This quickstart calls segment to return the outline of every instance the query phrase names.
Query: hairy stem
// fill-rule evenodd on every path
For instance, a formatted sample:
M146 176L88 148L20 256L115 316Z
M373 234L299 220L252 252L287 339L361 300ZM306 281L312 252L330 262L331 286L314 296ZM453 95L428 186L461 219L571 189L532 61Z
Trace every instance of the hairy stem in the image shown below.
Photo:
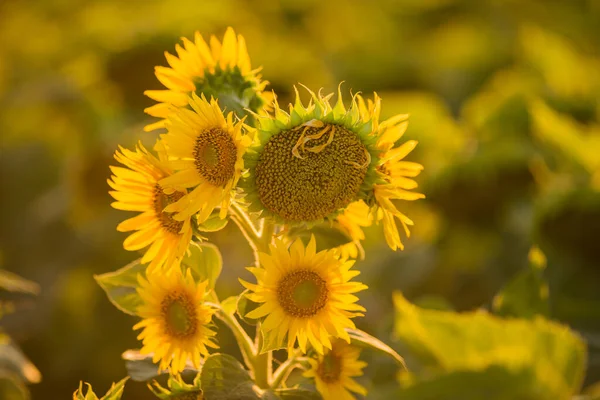
M263 344L263 338L260 329L260 323L258 323L256 329L256 349L257 351L255 359L255 364L254 375L256 384L263 389L271 387L272 373L272 350L260 355L261 348Z
M271 383L271 387L278 388L282 386L289 376L293 369L299 366L298 358L301 354L299 350L296 350L286 361L281 364L273 374L273 378Z

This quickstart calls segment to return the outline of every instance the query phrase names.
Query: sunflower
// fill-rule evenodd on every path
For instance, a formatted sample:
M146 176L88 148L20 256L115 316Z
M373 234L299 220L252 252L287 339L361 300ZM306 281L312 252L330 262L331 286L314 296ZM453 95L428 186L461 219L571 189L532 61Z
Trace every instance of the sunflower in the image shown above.
M347 341L351 340L344 328L354 328L351 318L362 316L365 310L362 306L355 304L358 299L353 293L366 289L365 284L349 281L358 275L359 271L351 271L354 261L340 261L333 250L326 250L316 253L316 241L312 236L306 249L301 240L297 239L289 247L278 238L270 247L270 255L259 252L259 260L262 268L250 267L258 282L253 284L244 281L240 282L252 293L246 294L249 299L262 305L249 313L247 317L256 319L266 317L262 323L262 328L277 346L284 346L284 341L287 334L287 348L292 350L297 339L301 351L306 352L307 340L317 352L323 353L324 348L331 348L331 337L340 337Z
M137 291L144 303L137 308L137 313L143 320L134 326L133 330L144 329L137 337L144 342L140 353L146 354L153 353L153 363L160 360L159 369L164 370L170 366L171 373L176 374L182 371L189 359L196 369L200 369L200 356L208 356L207 347L218 348L213 339L216 333L210 329L212 316L215 311L204 303L208 282L196 283L193 278L189 269L185 275L178 266L165 271L156 271L148 274L147 279L138 276L139 286Z
M167 123L168 133L162 136L170 162L177 172L161 180L160 184L168 190L184 190L188 188L194 188L191 192L168 206L165 211L177 213L173 217L177 220L185 220L197 213L198 224L204 222L216 207L220 205L220 217L225 218L235 188L244 167L243 155L251 142L250 137L242 134L243 121L233 122L233 113L229 113L225 119L216 100L207 101L203 94L200 98L193 93L190 102L191 110L182 108L175 109Z
M387 243L392 250L404 249L398 230L395 219L400 221L407 237L411 236L408 226L415 224L405 214L398 210L392 200L406 200L410 201L424 198L424 194L412 192L418 185L416 181L410 178L418 176L423 169L423 165L413 162L403 160L417 146L417 141L410 140L398 145L397 144L407 129L408 124L407 115L397 115L381 123L378 122L381 99L375 94L374 101L365 102L359 97L359 106L361 117L364 121L369 120L373 122L373 131L377 139L376 148L381 151L376 170L380 178L378 183L373 185L373 194L378 221L383 221L384 235Z
M352 400L355 398L350 392L356 393L366 396L367 392L365 388L357 383L353 378L354 377L363 375L362 369L368 364L358 360L360 352L359 348L352 346L341 340L336 340L333 344L333 348L322 355L318 355L316 359L312 358L308 360L312 368L305 372L303 376L315 379L317 389L322 396L324 400Z
M345 108L340 90L338 90L338 100L334 107L329 104L330 96L317 95L309 90L312 100L307 107L302 104L297 90L295 104L290 106L290 113L285 113L275 101L274 116L258 117L259 129L257 143L250 149L245 158L250 174L243 184L251 203L250 211L261 211L262 215L284 225L315 224L327 219L332 220L350 204L367 196L378 176L376 169L379 151L376 146L376 137L372 135L371 123L361 120L355 95L350 109Z
M185 107L188 103L188 98L192 93L219 98L221 105L234 112L240 117L246 115L245 108L257 112L272 101L272 94L264 91L268 81L261 81L260 69L252 69L244 38L240 35L236 36L234 31L230 26L226 31L222 43L212 35L208 46L198 31L195 35L194 42L182 37L183 46L176 44L177 57L165 51L165 56L170 67L156 66L155 71L156 78L168 89L144 91L145 95L160 103L145 109L146 114L162 119L160 121L146 126L144 130L149 131L165 127L165 120L170 112L170 105Z
M171 214L163 210L166 206L179 200L187 194L186 190L175 190L168 194L164 192L159 181L172 173L171 169L166 165L164 158L158 159L146 150L140 142L134 152L123 148L115 152L115 159L125 167L110 166L113 176L107 181L113 190L108 193L117 201L112 203L112 207L122 210L140 212L140 214L122 222L117 226L117 230L123 232L135 231L124 240L124 248L133 252L149 246L142 258L142 263L150 262L149 269L166 265L170 265L180 260L185 254L192 236L192 231L190 219L174 220Z
M148 386L155 396L161 399L168 400L203 400L200 378L202 374L198 373L191 384L184 381L181 375L169 375L166 387L161 386L159 382L155 380L150 384Z

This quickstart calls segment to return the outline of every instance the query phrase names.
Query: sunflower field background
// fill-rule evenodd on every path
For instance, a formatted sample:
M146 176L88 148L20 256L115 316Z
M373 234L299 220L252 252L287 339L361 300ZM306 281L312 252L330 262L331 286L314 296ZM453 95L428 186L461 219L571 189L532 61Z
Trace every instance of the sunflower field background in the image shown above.
M221 36L229 25L245 37L252 61L277 94L280 105L294 101L293 84L335 92L338 86L368 95L375 90L383 100L382 118L405 112L411 116L405 138L420 142L408 158L425 166L417 181L425 199L402 205L415 224L403 251L389 251L379 226L366 227L365 259L357 262L361 281L370 287L359 299L367 311L356 326L383 340L404 357L410 373L399 372L394 360L377 352L363 351L360 358L369 364L358 381L368 389L368 399L492 398L587 399L600 398L600 333L600 3L593 0L494 0L478 2L464 0L290 1L146 1L0 0L0 399L68 399L81 381L90 382L100 396L127 373L122 351L139 347L131 317L114 309L92 276L115 270L131 261L131 254L122 248L125 235L114 230L124 216L110 206L107 182L117 145L132 149L139 140L151 148L157 136L142 129L154 120L142 111L155 103L142 92L162 88L154 75L155 65L165 65L164 50L172 52L180 37L193 37L194 31ZM233 223L210 237L221 249L224 265L216 288L224 298L241 292L238 276L251 281L252 252ZM549 319L576 334L562 339L546 337L518 324L543 328ZM218 325L220 351L240 357L232 334ZM123 399L149 399L145 382L127 382ZM484 309L506 319L478 320ZM497 338L524 338L521 343ZM424 325L436 335L423 335ZM538 360L552 353L546 364Z

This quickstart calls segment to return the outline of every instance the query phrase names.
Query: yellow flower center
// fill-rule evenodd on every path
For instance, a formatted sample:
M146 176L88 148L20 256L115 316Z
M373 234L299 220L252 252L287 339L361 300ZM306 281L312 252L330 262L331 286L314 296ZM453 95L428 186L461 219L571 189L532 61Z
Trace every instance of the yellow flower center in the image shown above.
M189 293L176 291L172 293L167 294L161 303L161 312L164 322L165 330L168 336L182 339L190 337L196 333L198 326L198 319L193 297Z
M324 356L322 360L319 364L317 368L317 374L324 382L329 384L339 382L342 370L342 358L333 352L330 352Z
M317 122L314 126L304 125L274 135L265 145L256 167L256 183L260 200L266 208L286 221L295 222L320 220L355 200L365 177L370 160L367 150L356 134L339 125L325 124Z
M200 175L204 178L211 184L215 186L223 186L234 177L237 157L237 148L234 141L229 133L220 128L213 128L202 132L196 140L194 151L194 157L195 165Z
M328 290L326 282L316 273L309 270L304 269L294 271L289 273L280 280L277 287L277 298L280 305L288 315L303 318L315 316L327 303L328 297Z
M154 210L157 216L160 220L160 224L164 229L173 234L179 234L183 226L184 222L182 221L177 221L172 218L172 213L168 213L163 211L168 205L176 202L183 197L186 193L176 191L171 194L165 194L159 184L156 184L154 194L153 205L154 203Z

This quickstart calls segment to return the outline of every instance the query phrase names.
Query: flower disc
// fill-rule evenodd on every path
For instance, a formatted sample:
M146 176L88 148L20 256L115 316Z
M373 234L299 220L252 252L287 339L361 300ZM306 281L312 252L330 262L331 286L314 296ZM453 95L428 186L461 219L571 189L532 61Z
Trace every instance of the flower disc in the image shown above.
M366 175L370 159L367 149L355 133L340 125L324 124L319 127L305 124L292 129L283 131L275 135L266 143L256 166L256 186L260 201L270 212L289 222L312 221L323 219L337 210L346 206L356 198Z

